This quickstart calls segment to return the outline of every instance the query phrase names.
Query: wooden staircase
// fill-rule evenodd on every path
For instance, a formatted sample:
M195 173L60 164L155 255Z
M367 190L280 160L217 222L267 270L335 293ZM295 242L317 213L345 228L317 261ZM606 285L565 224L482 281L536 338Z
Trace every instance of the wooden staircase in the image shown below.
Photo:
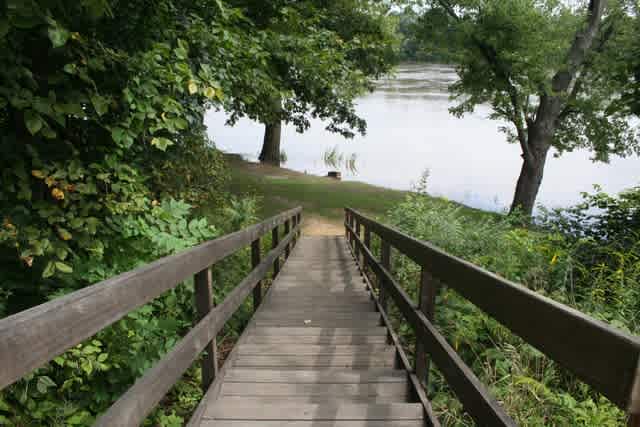
M209 401L200 425L226 427L272 427L276 426L309 427L342 426L346 427L379 426L419 427L423 425L423 406L419 403L408 403L410 396L406 370L394 369L395 347L387 343L387 329L381 326L380 317L344 239L340 237L303 237L283 268L227 363L230 367L223 378L220 393Z
M447 253L429 243L418 240L349 208L345 209L345 237L301 237L302 210L300 206L248 227L0 320L0 391L167 291L193 281L196 313L193 326L167 354L147 371L94 422L97 427L138 427L197 359L201 365L203 397L187 427L440 427L440 422L433 411L424 386L428 385L430 366L434 365L476 425L504 427L517 424L456 352L434 322L438 290L448 286L629 414L628 426L640 427L640 338L628 334ZM248 246L251 250L251 271L214 307L214 294L220 291L212 280L211 267ZM218 365L216 336L249 297L253 300L254 316L223 365ZM421 268L416 302L394 275L392 258L401 255ZM392 327L399 324L410 327L416 336L411 360ZM264 280L275 279L265 294Z

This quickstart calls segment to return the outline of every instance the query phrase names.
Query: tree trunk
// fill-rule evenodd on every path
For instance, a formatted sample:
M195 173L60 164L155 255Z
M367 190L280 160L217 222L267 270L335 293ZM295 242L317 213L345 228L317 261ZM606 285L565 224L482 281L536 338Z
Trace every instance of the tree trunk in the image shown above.
M279 120L277 123L267 124L265 126L265 131L262 149L259 159L263 163L274 165L280 167L281 151L280 147L281 135L281 123Z
M543 177L544 169L548 152L551 145L550 142L551 137L543 132L534 125L529 131L527 144L529 148L528 153L523 154L523 162L520 174L517 183L513 202L511 206L510 213L519 212L531 218ZM553 132L550 128L544 130Z

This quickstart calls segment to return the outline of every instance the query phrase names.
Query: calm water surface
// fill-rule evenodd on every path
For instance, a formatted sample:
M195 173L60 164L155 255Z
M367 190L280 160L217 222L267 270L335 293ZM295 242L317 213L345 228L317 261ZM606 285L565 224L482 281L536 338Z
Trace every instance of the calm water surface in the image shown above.
M342 172L345 180L356 180L397 189L410 189L426 168L430 171L429 192L479 208L501 210L510 204L521 164L519 146L506 143L505 134L499 132L500 122L488 120L489 108L481 108L459 120L448 113L448 109L453 104L448 100L447 86L456 80L456 75L450 67L432 65L404 65L399 68L393 77L379 82L376 91L360 99L357 104L358 113L368 122L367 135L348 140L326 131L321 121L314 121L310 130L301 135L291 126L284 127L282 147L288 158L286 167L296 170L316 174L326 174L328 169L322 159L325 151L337 146L339 151L349 155L356 152L358 172L354 174ZM593 184L600 184L605 191L612 193L640 184L640 158L613 159L610 164L592 163L588 152L565 153L561 158L549 157L538 202L550 207L569 205L579 200L581 191L591 191ZM224 126L226 114L211 111L204 120L209 128L209 135L222 150L242 154L251 160L256 159L261 147L264 126L249 120L242 120L234 127Z

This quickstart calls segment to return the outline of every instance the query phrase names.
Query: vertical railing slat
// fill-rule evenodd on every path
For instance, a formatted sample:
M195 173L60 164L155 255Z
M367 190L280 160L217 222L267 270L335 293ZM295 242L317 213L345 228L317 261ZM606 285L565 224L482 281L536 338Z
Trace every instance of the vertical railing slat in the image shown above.
M272 249L276 248L278 246L279 242L279 227L277 226L273 228L272 233ZM280 257L279 257L274 261L273 268L273 278L274 278L279 274L280 268Z
M252 269L256 268L260 263L261 256L260 237L252 242L251 247L251 261ZM253 301L254 313L258 308L262 301L262 281L259 281L253 290Z
M199 272L194 276L195 294L195 302L198 322L208 314L214 306L213 297L212 276L211 269L208 268ZM217 346L215 336L212 341L208 343L205 349L205 354L202 360L202 389L206 392L210 385L214 380L218 372L217 355Z
M435 301L437 290L437 283L423 265L421 272L419 299L419 308L431 322L433 322L435 313ZM428 384L429 366L430 362L427 358L426 350L424 344L421 340L416 340L415 365L415 372L420 381L423 381L425 385Z

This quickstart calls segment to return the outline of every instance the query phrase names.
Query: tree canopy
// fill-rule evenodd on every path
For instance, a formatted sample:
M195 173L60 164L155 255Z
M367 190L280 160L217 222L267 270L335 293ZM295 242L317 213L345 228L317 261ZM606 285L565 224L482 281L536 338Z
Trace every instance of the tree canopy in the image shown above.
M458 104L451 112L460 116L472 111L480 104L489 104L494 111L490 118L509 121L510 126L504 128L510 142L519 143L522 149L523 165L511 210L521 209L531 215L542 178L548 151L552 146L556 155L579 149L589 149L595 160L608 161L611 155L626 155L639 150L637 132L629 118L633 102L624 104L620 95L634 93L629 71L629 56L637 39L637 30L633 27L634 2L622 0L579 2L573 5L555 0L460 1L434 0L429 2L424 17L437 12L447 23L423 28L422 37L438 40L443 27L450 30L453 57L460 79L451 89Z

